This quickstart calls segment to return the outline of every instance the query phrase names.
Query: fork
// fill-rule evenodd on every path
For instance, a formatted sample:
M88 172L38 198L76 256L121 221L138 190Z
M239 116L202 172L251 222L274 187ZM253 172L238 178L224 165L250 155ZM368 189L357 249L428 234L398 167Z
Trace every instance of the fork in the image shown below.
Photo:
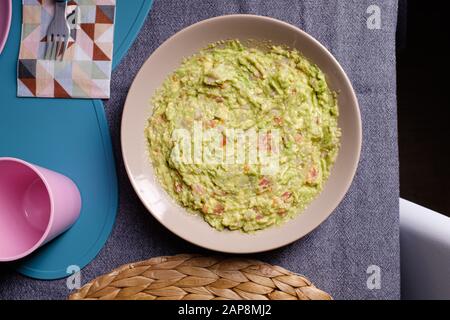
M66 14L67 0L55 0L55 12L54 17L48 28L47 33L47 44L45 56L45 60L57 60L59 56L62 62L65 52L67 48L70 31L69 25L66 18Z

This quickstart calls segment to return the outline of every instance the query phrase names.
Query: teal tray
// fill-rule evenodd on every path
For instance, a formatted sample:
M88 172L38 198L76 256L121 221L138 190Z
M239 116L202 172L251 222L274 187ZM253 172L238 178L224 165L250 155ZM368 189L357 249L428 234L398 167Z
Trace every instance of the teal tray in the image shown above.
M13 15L9 37L4 50L0 56L0 157L5 156L17 157L64 174L75 181L81 192L83 204L80 218L71 229L30 256L11 265L24 275L39 279L58 279L69 275L68 267L74 265L82 268L92 261L104 245L111 232L116 216L118 201L118 186L111 140L103 106L101 100L21 98L16 97L16 68L20 42L21 26L21 1L15 0L13 4ZM152 4L152 0L117 0L115 32L115 45L113 67L117 65L132 44L150 10Z

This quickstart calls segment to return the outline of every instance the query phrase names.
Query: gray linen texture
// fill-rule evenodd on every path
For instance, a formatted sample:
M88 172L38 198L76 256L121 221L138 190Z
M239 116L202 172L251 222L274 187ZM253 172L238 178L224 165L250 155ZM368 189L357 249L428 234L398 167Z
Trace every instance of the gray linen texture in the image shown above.
M156 0L150 15L131 49L112 75L112 96L105 104L116 157L120 189L120 204L116 224L109 240L96 259L82 271L82 283L86 282L123 264L156 256L181 253L208 252L182 240L167 230L148 213L135 194L125 172L120 147L120 119L126 95L134 77L149 55L167 38L183 28L198 21L215 16L236 13L248 13L270 16L298 26L316 38L328 48L341 64L352 82L360 103L363 125L363 143L360 164L351 188L340 205L326 221L306 237L286 247L254 256L260 259L306 275L319 287L328 292L336 299L398 299L400 295L398 198L399 194L397 137L395 55L395 34L397 15L397 1L363 1L359 0L325 1L297 1L293 0L275 1L226 0L221 1L181 0ZM3 268L0 273L0 299L65 299L71 292L67 289L65 280L51 281L40 281L28 279ZM381 30L368 30L366 23L368 6L377 4L381 9ZM368 290L367 285L367 269L371 264L381 267L381 289Z

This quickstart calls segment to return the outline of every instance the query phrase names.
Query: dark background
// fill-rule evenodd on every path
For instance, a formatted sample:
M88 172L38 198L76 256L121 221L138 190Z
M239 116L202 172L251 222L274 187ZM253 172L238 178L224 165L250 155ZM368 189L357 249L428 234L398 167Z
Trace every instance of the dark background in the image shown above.
M400 191L401 197L450 216L450 70L449 66L450 56L449 46L450 42L450 18L444 2L401 0L399 4L399 18L397 34L397 75L398 115L400 169Z

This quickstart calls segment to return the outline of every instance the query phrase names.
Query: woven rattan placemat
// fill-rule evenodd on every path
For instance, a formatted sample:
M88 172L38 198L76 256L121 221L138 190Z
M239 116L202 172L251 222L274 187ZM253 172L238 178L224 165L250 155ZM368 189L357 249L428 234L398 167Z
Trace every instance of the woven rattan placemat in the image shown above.
M90 299L119 300L125 299L150 300L170 299L175 300L209 300L213 299L250 300L330 300L331 296L316 287L306 278L278 266L274 266L257 260L241 259L234 259L196 255L183 254L183 255L157 257L152 259L125 265L105 275L99 277L85 285L80 290L69 297L71 300Z

